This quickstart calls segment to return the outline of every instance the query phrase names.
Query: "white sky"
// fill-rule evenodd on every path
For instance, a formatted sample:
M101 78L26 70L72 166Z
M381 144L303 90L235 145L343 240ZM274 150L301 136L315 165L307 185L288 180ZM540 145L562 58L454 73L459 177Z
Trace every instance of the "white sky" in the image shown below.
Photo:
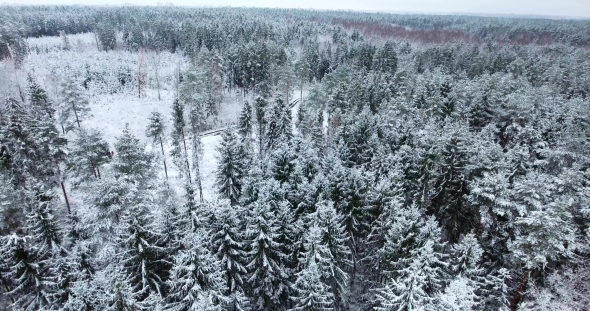
M256 7L307 8L319 9L398 12L429 13L471 13L494 14L539 15L581 17L590 17L590 0L314 0L251 0L247 1L231 0L92 0L0 0L6 3L31 4L75 4L98 5L119 5L125 3L130 3L138 5L156 5L158 1L162 3L171 2L177 6L223 6Z

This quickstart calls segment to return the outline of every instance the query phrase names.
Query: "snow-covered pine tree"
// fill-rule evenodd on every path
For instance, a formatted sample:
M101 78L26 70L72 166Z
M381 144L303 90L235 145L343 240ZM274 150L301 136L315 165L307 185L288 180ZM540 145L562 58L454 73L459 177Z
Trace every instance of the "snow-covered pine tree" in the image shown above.
M291 95L296 85L296 76L293 67L288 60L286 65L277 68L277 79L278 77L277 88L278 94L285 98L286 103L290 103L290 100L292 100Z
M63 238L59 222L53 209L55 202L55 195L51 189L47 189L42 185L37 185L30 191L29 198L30 211L27 215L27 232L35 241L38 254L42 257L47 256L59 251L62 246Z
M239 133L246 142L249 142L252 138L253 121L252 116L252 109L251 105L247 102L245 102L240 115L238 123Z
M80 123L89 114L88 100L84 98L82 91L80 87L72 77L66 77L61 85L60 98L58 104L59 117L58 120L64 132L67 132L73 129L76 123L78 128L82 128Z
M430 200L431 204L429 212L434 213L442 224L446 229L450 243L456 243L461 234L466 234L473 228L477 214L467 202L469 172L467 166L470 160L470 155L468 147L470 140L466 135L465 130L460 129L456 132L451 134L451 137L445 143L439 155L440 159L435 165L436 175L439 176L435 179L434 188L434 194Z
M21 236L15 234L6 237L2 259L2 265L6 270L9 282L5 286L11 290L7 292L12 299L14 309L36 310L51 306L54 302L58 278L55 272L56 263L52 260L62 254L62 247L63 237L59 223L53 208L55 197L51 189L46 189L43 184L36 184L26 192L26 198L27 210L25 230L27 235Z
M166 163L166 159L163 142L165 135L165 123L163 117L160 113L155 111L156 112L152 112L149 118L149 123L146 130L146 136L152 139L153 144L160 144L165 173L166 179L168 178L168 175Z
M1 240L1 260L3 285L6 290L6 294L11 300L11 307L18 310L28 310L32 311L42 309L51 305L51 297L49 291L50 286L46 282L51 279L48 271L40 262L33 238L29 236L22 236L15 234L3 236Z
M102 306L104 309L111 311L128 311L141 310L143 306L138 300L138 294L134 291L132 286L123 271L117 271L115 272L111 272L108 282L107 289Z
M183 239L183 249L176 255L175 255L170 277L167 283L170 289L169 302L169 310L178 311L203 310L225 310L221 307L230 302L224 295L225 284L220 263L209 251L208 242L205 237L205 232L200 231L186 234Z
M330 291L333 295L336 306L343 307L347 305L349 278L347 272L352 266L351 258L352 254L349 245L349 236L344 224L344 217L336 211L331 201L321 201L316 206L316 213L310 215L311 220L320 232L321 243L329 253L326 257L326 261L320 264L320 268L323 274L322 279L324 283L329 287Z
M194 172L194 176L199 192L200 203L204 202L203 196L203 192L201 170L201 158L203 155L203 150L201 140L201 133L205 130L206 126L206 117L201 109L194 105L192 106L190 113L191 144L192 152L192 161Z
M376 299L379 305L375 309L380 311L399 310L427 310L435 308L435 296L439 291L444 280L441 277L442 268L444 264L441 259L441 253L435 250L434 240L427 240L420 248L411 250L411 259L408 264L401 266L395 273L395 277L390 278L384 287L377 290Z
M534 172L515 180L512 191L511 201L515 203L514 207L520 215L514 219L515 235L508 243L508 247L514 259L528 269L543 269L552 261L562 258L574 258L577 250L581 249L583 241L579 239L578 229L574 223L572 212L573 199L572 194L559 187L563 182L560 176L554 176Z
M54 118L55 110L52 106L52 104L49 100L46 92L36 81L31 74L28 74L27 79L28 84L27 88L27 92L29 97L29 101L31 105L31 109L36 113L40 113L45 114L45 117L52 119Z
M143 201L130 207L123 215L121 223L121 232L117 239L117 243L119 251L117 255L122 265L122 272L131 289L132 293L136 297L138 301L143 301L153 294L163 294L169 264L167 250L157 244L161 241L161 237L156 229L152 213L147 205L149 202Z
M475 282L479 282L484 272L483 268L480 265L482 258L483 251L477 240L475 234L470 233L463 237L462 241L452 246L453 254L451 261L450 269L453 273L465 276L467 278Z
M268 120L268 127L265 134L266 144L268 149L273 149L282 143L289 142L293 134L292 129L292 123L291 110L282 98L278 97L276 100Z
M331 260L329 251L324 243L322 243L322 234L318 226L312 226L309 230L306 236L305 249L302 260L303 269L296 274L297 278L293 286L294 293L290 296L295 305L291 310L304 310L323 311L334 310L334 294L329 285L325 283L326 277L330 272Z
M246 244L244 231L245 227L244 220L245 212L242 208L229 205L220 201L220 206L215 210L216 218L216 222L214 226L216 229L212 237L212 248L220 261L225 283L225 293L229 295L233 293L244 293L244 280L246 277L247 271L244 265L246 257Z
M236 135L230 130L226 130L222 136L222 141L218 149L220 156L218 167L216 173L216 185L221 196L230 200L232 205L238 204L240 198L242 187L242 180L244 176L246 168L244 164L245 158L244 150L238 140Z
M129 207L137 202L135 191L136 190L131 183L116 178L111 175L98 181L92 185L88 196L85 201L92 209L94 213L96 221L90 229L96 232L105 232L110 234L116 228L122 217L125 210Z
M453 255L452 255L449 267L450 272L455 276L447 286L444 291L440 293L438 297L440 304L440 308L447 310L478 310L482 308L483 298L487 296L485 289L485 281L484 270L480 265L483 252L474 234L470 233L464 237L462 241L452 246Z
M173 161L179 169L179 173L182 178L184 172L186 172L188 177L188 181L191 182L190 169L186 145L185 132L186 123L184 113L184 107L177 98L173 103L172 124L172 145L171 156L173 157Z
M68 167L77 179L74 183L74 185L78 185L92 178L101 178L100 167L101 166L110 162L112 157L108 143L105 142L100 131L93 129L87 130L81 129L69 153L68 162Z
M377 53L375 57L375 64L372 66L376 69L382 72L387 73L393 76L397 70L398 62L397 55L395 49L394 42L388 40L383 46Z
M145 151L145 147L131 132L128 123L125 127L121 136L118 137L118 141L115 143L116 153L112 166L115 173L127 180L137 182L141 185L145 185L146 182L150 182L154 174L152 164L152 154Z
M254 112L256 117L257 127L258 151L261 156L264 150L265 135L266 131L266 127L268 122L266 114L267 114L267 109L268 103L267 99L261 97L257 97L254 103Z
M0 134L3 138L1 149L1 162L3 171L7 172L12 181L16 185L21 186L25 183L27 176L35 171L36 164L33 158L37 154L34 134L30 132L30 126L33 121L30 115L23 105L14 99L8 97L3 103L2 109L3 113L1 119Z
M432 307L438 310L451 311L476 310L481 310L481 306L479 304L480 297L476 294L477 288L474 283L464 276L460 276L453 279L443 292L438 295L436 305Z
M183 215L174 191L169 184L157 191L156 204L159 208L157 212L157 216L155 220L155 227L162 239L157 244L167 249L170 254L168 255L174 255L180 248L180 244L181 238L187 228L186 225L185 215Z
M270 155L270 170L274 179L278 181L282 184L293 182L292 178L294 173L295 165L294 161L295 153L289 145L285 143L279 143L272 151Z
M426 218L420 211L413 207L402 209L396 212L392 225L386 236L386 242L383 248L379 253L381 260L381 267L387 279L385 286L377 290L378 310L412 310L418 308L426 308L434 301L435 296L442 287L444 281L446 264L443 260L441 237L441 230L436 221L433 217Z
M285 246L279 243L280 236L279 234L280 226L272 210L271 204L264 202L260 204L256 203L253 204L251 214L248 218L248 223L247 232L249 236L250 243L248 257L248 263L246 267L250 271L247 282L247 295L251 298L252 304L254 310L282 310L286 309L289 292L289 287L288 280L290 276L283 263L287 256L284 252Z

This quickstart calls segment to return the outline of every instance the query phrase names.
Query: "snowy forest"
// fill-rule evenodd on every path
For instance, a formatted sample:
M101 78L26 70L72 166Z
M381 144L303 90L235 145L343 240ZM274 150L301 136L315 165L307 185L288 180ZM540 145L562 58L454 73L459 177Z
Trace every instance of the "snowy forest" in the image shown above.
M83 6L1 6L0 16L0 310L127 311L396 310L589 310L590 295L590 20L362 13L287 9Z

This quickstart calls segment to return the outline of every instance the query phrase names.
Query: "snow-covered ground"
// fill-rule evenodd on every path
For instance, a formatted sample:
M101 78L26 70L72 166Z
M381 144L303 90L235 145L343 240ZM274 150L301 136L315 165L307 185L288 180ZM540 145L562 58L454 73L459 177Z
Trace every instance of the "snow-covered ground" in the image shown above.
M62 77L69 74L82 82L88 71L99 73L104 77L102 86L91 86L84 95L89 99L90 116L81 122L83 127L99 129L104 137L114 151L114 145L127 123L133 134L146 144L146 148L160 157L160 146L153 146L145 133L149 116L155 110L164 116L170 131L172 108L172 104L176 96L174 84L174 76L177 68L186 69L189 63L184 56L165 52L160 55L156 65L155 54L142 55L120 50L106 52L98 51L93 33L68 36L71 50L63 50L63 38L56 37L31 38L27 40L31 51L25 60L21 72L30 72L40 85L46 89L51 99L57 100ZM202 137L203 153L200 164L204 199L208 201L215 200L215 172L219 155L217 149L221 139L221 135ZM229 92L225 91L221 102L219 116L209 121L217 129L236 122L245 102L253 102L252 94L244 97L241 92ZM146 62L148 83L140 98L132 85L113 94L111 90L118 85L118 74L124 69L136 70L142 56ZM170 137L165 142L165 150L169 181L180 193L184 192L178 169L172 162L170 155ZM161 83L159 100L155 82L156 66ZM300 90L295 89L290 100L301 99ZM158 157L159 173L164 179L163 161ZM292 117L295 122L299 103L293 108ZM26 85L26 74L20 74L21 85ZM307 97L308 90L304 89L303 98ZM71 141L75 138L73 133L68 137Z

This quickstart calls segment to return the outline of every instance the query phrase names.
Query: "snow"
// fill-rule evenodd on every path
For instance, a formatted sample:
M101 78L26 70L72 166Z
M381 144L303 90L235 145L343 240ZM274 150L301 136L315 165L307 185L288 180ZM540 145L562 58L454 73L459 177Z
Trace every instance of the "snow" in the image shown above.
M146 150L152 150L157 157L158 173L164 179L164 172L159 145L154 147L145 134L149 116L154 111L160 112L166 119L169 132L171 124L172 104L176 96L176 89L174 85L174 77L178 68L184 69L188 68L188 61L183 55L161 52L158 66L154 53L148 53L143 56L147 64L148 83L139 98L133 82L114 93L110 91L120 86L117 75L123 69L137 70L140 57L137 53L131 53L121 49L106 52L97 50L94 33L67 35L71 50L63 50L63 40L60 36L51 37L29 38L27 42L31 50L24 62L24 71L31 72L53 100L58 100L58 89L63 76L69 75L82 82L87 71L102 73L104 77L103 85L91 85L84 96L89 99L90 117L82 121L82 127L98 129L102 132L104 138L114 151L114 144L128 122L131 133L146 144ZM208 201L215 200L215 172L219 155L217 148L221 140L220 135L202 137L203 154L200 164L204 199ZM225 91L220 106L219 116L209 120L213 128L221 128L235 124L245 102L254 102L253 94L244 95L240 90ZM170 137L164 143L169 180L179 193L184 193L183 181L179 179L179 173L170 156ZM310 91L305 87L302 93L297 87L290 96L290 100L301 100L302 95L304 100ZM159 101L155 81L156 65L161 83ZM292 108L292 120L296 120L299 103ZM75 133L68 133L68 139L72 142L75 138ZM21 77L21 85L26 85L25 77ZM132 71L133 79L136 73Z

